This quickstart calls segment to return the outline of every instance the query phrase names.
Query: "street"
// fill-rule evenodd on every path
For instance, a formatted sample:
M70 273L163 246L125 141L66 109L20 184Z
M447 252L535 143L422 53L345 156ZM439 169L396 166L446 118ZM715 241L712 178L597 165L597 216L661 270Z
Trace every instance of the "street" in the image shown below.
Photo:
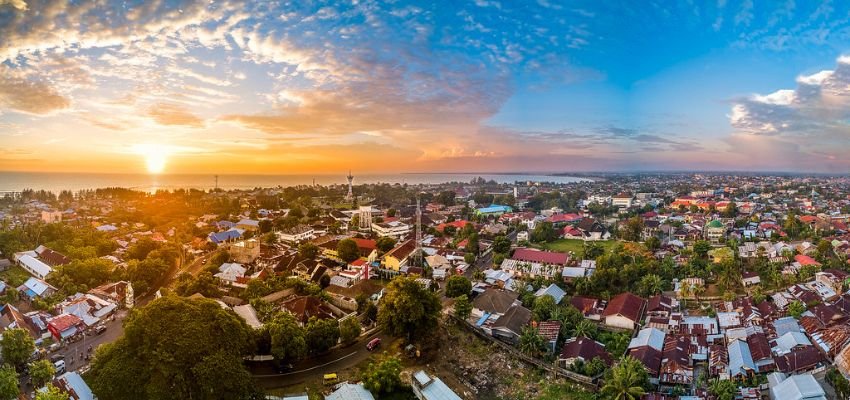
M387 348L393 340L390 336L378 332L364 337L351 345L334 349L323 355L303 360L294 364L294 371L281 374L276 373L273 365L269 362L262 362L249 364L249 369L261 386L266 389L270 389L287 387L310 381L321 382L323 375L331 373L340 373L356 366L366 360L373 354L379 354ZM381 346L374 352L366 350L366 343L375 338L380 338L382 342Z
M123 336L123 320L127 315L127 310L120 310L115 315L114 319L105 323L107 330L103 333L99 335L95 334L93 330L88 332L83 338L75 342L64 345L59 351L51 354L51 356L58 354L64 356L67 371L75 371L90 363L79 356L85 355L89 346L92 346L92 356L97 347L102 344L112 342Z

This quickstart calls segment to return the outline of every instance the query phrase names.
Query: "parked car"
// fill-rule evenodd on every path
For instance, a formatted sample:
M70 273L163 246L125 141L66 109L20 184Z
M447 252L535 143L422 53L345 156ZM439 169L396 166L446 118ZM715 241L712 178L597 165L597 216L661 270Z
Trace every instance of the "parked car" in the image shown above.
M323 376L323 380L325 385L332 385L338 383L338 377L336 373L332 373L330 374L326 374Z
M292 364L288 363L275 363L275 368L278 373L285 373L293 370L294 366Z
M106 333L107 328L105 325L97 325L95 328L95 333L98 335L103 334L105 331Z
M61 360L64 360L65 358L66 357L62 354L55 354L50 357L51 362L53 362L55 363Z
M376 348L381 344L381 339L379 338L374 338L369 342L367 343L366 348L368 351L372 351Z
M66 372L65 360L60 360L55 362L54 363L55 373L56 375L60 375Z
M52 353L58 351L62 347L61 343L53 343L48 347L48 351Z

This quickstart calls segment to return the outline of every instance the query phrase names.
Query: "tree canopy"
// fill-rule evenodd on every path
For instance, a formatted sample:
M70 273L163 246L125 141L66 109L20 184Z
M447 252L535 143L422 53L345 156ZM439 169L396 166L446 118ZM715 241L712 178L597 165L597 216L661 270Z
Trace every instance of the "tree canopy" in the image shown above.
M252 331L238 316L221 308L216 302L204 299L195 300L166 295L143 308L135 309L125 321L125 335L113 343L100 346L92 364L90 386L101 400L120 399L171 399L175 398L210 399L253 399L256 393L250 375L242 363L242 358L253 349Z
M378 322L387 333L396 336L421 337L431 332L437 325L442 305L436 295L411 278L405 277L397 277L386 288L386 292L381 300L378 312Z
M2 349L3 360L7 363L15 367L23 365L30 357L35 350L35 342L25 329L18 328L14 328L3 331L2 339L0 339L0 346Z

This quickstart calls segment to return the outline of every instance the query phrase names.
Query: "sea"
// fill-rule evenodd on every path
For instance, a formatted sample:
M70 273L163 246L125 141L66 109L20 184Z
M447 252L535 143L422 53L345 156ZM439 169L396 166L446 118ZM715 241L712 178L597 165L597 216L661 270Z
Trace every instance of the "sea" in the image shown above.
M166 174L160 175L138 174L61 173L29 172L0 172L0 192L17 192L25 189L46 190L57 193L63 190L75 191L108 187L120 187L149 192L154 192L158 190L193 189L208 190L217 187L225 190L234 189L250 189L260 187L279 187L316 184L322 185L347 184L346 175L226 175L200 174ZM377 174L354 176L354 184L388 183L393 184L437 184L453 182L468 182L479 177L501 183L526 183L547 182L565 184L591 180L585 178L539 174L414 173L401 173L397 174Z

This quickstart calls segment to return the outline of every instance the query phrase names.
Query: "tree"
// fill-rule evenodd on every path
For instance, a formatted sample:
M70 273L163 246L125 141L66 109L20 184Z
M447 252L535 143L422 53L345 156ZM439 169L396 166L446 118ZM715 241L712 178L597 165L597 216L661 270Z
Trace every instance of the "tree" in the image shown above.
M49 384L46 386L47 390L43 392L37 392L35 396L34 400L69 400L70 396L66 393L53 386L52 384Z
M341 259L347 263L357 260L360 256L360 252L356 242L351 239L345 239L340 241L337 245L337 253L340 259Z
M0 341L0 346L2 349L3 360L7 363L15 367L22 366L32 355L35 350L35 342L25 329L17 328L5 330Z
M736 217L738 213L738 209L736 204L734 201L730 201L727 206L722 212L722 216L726 218L734 218Z
M663 280L659 275L653 274L647 274L642 277L639 284L639 290L642 296L647 297L652 296L658 294L663 290L664 284Z
M707 241L703 240L699 240L694 243L693 248L694 253L703 258L705 258L707 254L711 249L711 244Z
M735 400L735 393L737 390L737 385L733 381L729 380L725 380L715 379L709 387L709 391L715 396L717 400Z
M359 336L361 332L361 327L359 321L356 317L351 317L353 318L348 318L341 322L339 328L340 338L341 342L346 344L354 342Z
M431 333L437 325L441 310L441 304L439 298L432 292L427 290L412 278L404 277L398 277L389 283L381 300L377 318L379 323L385 331L394 336L423 337Z
M323 353L337 344L340 336L339 323L334 319L319 319L311 316L305 329L306 333L306 341L308 348L315 353Z
M593 339L596 338L598 330L597 326L588 320L583 319L577 323L573 331L573 336L578 337L585 337Z
M233 313L223 310L216 302L206 299L190 299L174 296L163 296L142 308L134 309L124 323L124 335L116 341L99 347L90 371L89 384L97 397L104 400L119 399L166 399L181 398L204 399L251 399L257 394L248 372L243 365L243 358L254 349L253 332L244 321Z
M624 240L638 242L636 241L640 241L645 224L642 218L638 216L636 216L627 220L623 230L622 229L621 235Z
M549 320L552 313L557 306L554 299L551 295L545 295L538 298L534 301L533 312L534 317L536 321L545 321Z
M29 372L34 386L39 388L51 381L55 373L54 365L48 360L38 360L29 364Z
M538 355L545 350L545 340L533 326L525 326L522 330L519 339L519 348L522 353L533 357Z
M612 400L637 400L646 392L645 388L648 386L649 380L648 375L643 365L638 361L630 356L626 356L620 360L619 364L608 370L605 379L605 383L601 390L604 398Z
M294 317L288 313L279 313L268 326L271 342L271 353L279 360L295 361L306 355L307 351L307 345L305 332L303 328L299 326Z
M799 319L806 308L804 304L798 300L794 300L788 304L787 309L788 315L789 315L797 319Z
M500 236L496 236L493 242L493 251L496 253L505 254L509 252L511 247L511 243L509 239L503 235L498 235Z
M549 222L543 222L537 225L531 233L530 238L532 242L544 242L553 240L557 238L558 236L557 232L554 230L553 225Z
M454 315L458 318L462 320L466 320L471 314L472 308L472 304L469 300L467 295L463 294L455 298L454 307Z
M370 363L367 370L362 377L364 387L370 391L377 394L392 393L402 385L400 375L402 368L400 360L395 357L388 357L378 363Z
M584 254L583 258L592 260L604 254L604 249L598 244L595 242L586 243L588 242L583 242L584 244L583 252Z
M383 253L387 252L394 248L397 242L396 240L390 237L384 236L377 239L376 244L376 248Z
M470 253L474 255L478 255L480 250L479 243L478 232L473 232L467 236L467 242L464 249L467 253ZM472 224L468 224L465 226L472 226Z
M661 242L659 238L655 236L650 236L645 242L647 248L653 251L659 249L661 244Z
M319 251L319 247L313 243L309 242L306 242L299 245L298 250L299 254L303 257L307 259L314 259L318 255Z
M18 375L14 368L10 365L6 365L0 368L0 400L10 400L17 399L20 393Z
M461 275L452 275L447 279L445 293L446 297L455 298L462 295L467 295L471 292L472 288L471 282L465 277Z

